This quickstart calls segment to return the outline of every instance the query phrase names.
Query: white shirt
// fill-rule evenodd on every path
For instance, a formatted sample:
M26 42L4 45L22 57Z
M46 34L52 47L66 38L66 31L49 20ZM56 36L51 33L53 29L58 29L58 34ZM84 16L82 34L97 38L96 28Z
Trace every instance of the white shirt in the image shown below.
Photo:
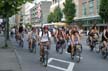
M41 39L40 40L41 42L45 42L49 41L50 36L51 38L51 34L48 30L48 33L44 34L44 32L42 36L42 30L39 34L39 36Z
M15 29L13 27L12 32L15 33Z

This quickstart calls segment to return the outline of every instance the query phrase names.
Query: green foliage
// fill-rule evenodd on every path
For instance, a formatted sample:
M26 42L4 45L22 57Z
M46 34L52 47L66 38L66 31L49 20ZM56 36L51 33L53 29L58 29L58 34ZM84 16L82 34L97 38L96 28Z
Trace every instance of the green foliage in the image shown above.
M101 0L100 3L99 16L100 14L101 18L106 22L104 23L108 22L108 0Z
M31 28L32 28L32 24L28 23L25 25L27 29L28 27Z
M65 16L66 22L70 24L70 22L71 24L75 16L76 11L75 7L75 3L74 5L73 0L65 0L65 1L64 5L63 3L64 7L63 11Z
M54 14L52 12L48 15L47 20L47 22L50 23L54 21L53 18L54 20Z
M53 14L54 18L53 21L56 22L60 22L62 17L63 16L60 8L58 7L56 7L54 11L54 16Z
M47 20L48 23L55 22L60 22L62 17L63 16L60 8L58 7L55 8L53 14L52 12L48 15Z
M27 2L28 1L32 1L30 0L0 0L0 16L4 18L9 17L10 17L15 14L20 10L21 5Z

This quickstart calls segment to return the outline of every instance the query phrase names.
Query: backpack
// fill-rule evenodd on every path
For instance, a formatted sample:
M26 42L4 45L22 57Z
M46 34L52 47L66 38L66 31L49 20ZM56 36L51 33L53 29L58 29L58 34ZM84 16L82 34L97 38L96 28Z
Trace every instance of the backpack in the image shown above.
M71 45L69 45L67 49L67 52L70 53L71 53Z

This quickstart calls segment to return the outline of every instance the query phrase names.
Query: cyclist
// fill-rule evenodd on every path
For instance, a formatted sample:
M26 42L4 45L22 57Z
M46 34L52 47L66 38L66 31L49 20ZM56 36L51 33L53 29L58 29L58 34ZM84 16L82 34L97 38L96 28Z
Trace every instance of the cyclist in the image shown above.
M40 48L40 61L42 61L42 57L44 56L43 52L44 54L44 49L43 45L45 44L47 47L49 49L51 45L50 46L51 42L51 38L50 40L51 36L51 34L48 29L48 26L44 26L42 30L39 34L39 38L40 44L39 42Z
M56 42L57 40L56 44L56 48L62 47L63 48L67 47L65 45L65 33L62 28L59 28L56 32ZM59 47L59 45L60 45L60 46Z
M71 34L71 42L72 40L71 45L71 50L72 56L74 56L76 49L75 45L76 46L78 44L80 44L80 35L78 31L76 26L75 25L72 29Z
M19 44L22 48L23 47L24 35L23 31L24 31L23 25L21 24L20 23L19 30L19 40L20 40Z
M20 37L23 33L24 28L23 27L21 23L19 27L19 31Z
M89 34L89 38L91 44L93 42L96 41L96 43L99 37L98 30L97 32L97 27L95 26L93 26L90 31Z
M32 27L32 31L30 32L28 36L29 48L33 48L32 47L33 42L35 44L38 37L38 32L36 32L36 28L34 27Z
M102 40L104 47L102 50L105 50L103 49L108 47L108 25L104 30L102 36Z

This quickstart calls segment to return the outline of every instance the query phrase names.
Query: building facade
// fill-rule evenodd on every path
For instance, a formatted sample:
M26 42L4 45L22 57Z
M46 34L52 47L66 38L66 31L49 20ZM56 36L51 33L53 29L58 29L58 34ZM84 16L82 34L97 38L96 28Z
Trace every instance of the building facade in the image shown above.
M40 24L41 23L42 24L47 23L47 17L49 13L51 2L52 1L42 1L38 3L35 3L35 5L32 9L31 7L30 13L31 11L31 23L34 24Z
M105 24L103 24L103 22L100 17L98 13L99 13L99 10L100 0L73 0L76 6L76 17L74 18L75 22L82 24L85 28L86 29L89 27L95 25L93 24L97 24L97 27L98 25L101 30L103 26L105 26ZM56 6L57 8L58 4L61 9L63 9L64 8L63 3L66 1L64 0L52 0L52 4L50 8L50 11L53 12ZM63 16L64 18L66 17L64 16Z
M64 7L63 2L64 4L65 0L52 0L52 4L50 8L50 12L53 12L56 7L59 6L61 9L62 11ZM77 0L73 0L74 4L75 2L76 8L76 17L74 18L77 18L78 13L78 9L79 1ZM63 13L63 16L62 21L65 21L65 17Z
M24 9L25 7L25 9L23 17L25 25L26 24L31 23L31 19L30 21L31 15L30 14L30 10L34 5L34 4L27 2L25 5Z
M102 29L103 31L103 29L105 25L106 24L102 24L104 23L102 19L100 18L99 14L99 10L100 0L79 0L78 11L79 9L78 13L77 18L74 20L81 23L82 25L83 23L83 27L84 26L86 30L93 26L95 23L101 32Z
M38 3L42 1L53 1L51 0L33 0L33 3Z
M37 9L38 11L38 4L34 4L36 5L32 8L31 7L30 13L31 17L30 15L31 20L31 24L35 24L40 22L40 20L37 15L38 13Z
M35 5L33 4L28 2L24 4L21 6L21 10L18 12L19 13L15 15L15 21L16 25L19 25L21 23L24 25L30 23L31 23L30 16L30 9Z

